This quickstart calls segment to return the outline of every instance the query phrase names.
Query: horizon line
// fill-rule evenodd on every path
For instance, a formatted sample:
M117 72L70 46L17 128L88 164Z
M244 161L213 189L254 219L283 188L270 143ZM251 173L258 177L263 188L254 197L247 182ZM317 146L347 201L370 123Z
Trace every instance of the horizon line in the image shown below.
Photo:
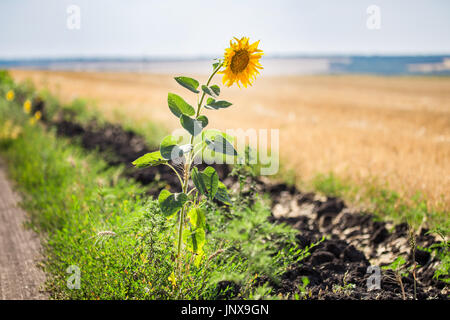
M122 60L151 61L166 62L187 61L196 61L213 60L217 59L217 56L211 55L180 56L146 55L100 55L95 54L89 55L80 55L52 55L48 56L44 55L40 56L16 57L0 56L0 61L46 61L50 60L54 61L81 60L113 60L118 61ZM450 52L445 52L441 53L304 53L282 54L277 54L265 55L264 58L269 59L284 59L307 58L337 58L360 57L441 57L450 56Z

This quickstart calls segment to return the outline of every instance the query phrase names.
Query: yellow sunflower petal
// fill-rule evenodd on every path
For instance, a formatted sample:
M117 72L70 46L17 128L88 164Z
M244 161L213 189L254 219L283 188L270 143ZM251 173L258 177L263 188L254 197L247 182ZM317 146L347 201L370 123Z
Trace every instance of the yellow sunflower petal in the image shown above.
M229 87L235 83L240 87L241 83L245 87L252 84L253 81L259 73L257 69L263 69L259 61L263 54L262 50L258 49L259 40L251 44L250 45L248 37L243 37L239 39L235 37L230 41L230 47L225 50L223 67L225 68L220 73L224 75L222 80L223 84Z

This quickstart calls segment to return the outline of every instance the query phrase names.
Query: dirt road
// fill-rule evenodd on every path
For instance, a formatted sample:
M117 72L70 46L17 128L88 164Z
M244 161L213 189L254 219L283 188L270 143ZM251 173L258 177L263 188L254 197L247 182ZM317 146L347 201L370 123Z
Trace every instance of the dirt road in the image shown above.
M48 299L47 295L41 290L45 279L43 271L38 268L36 264L39 260L40 256L41 248L39 239L35 233L25 228L24 223L27 219L26 214L18 205L19 199L18 195L13 192L10 182L6 176L4 163L0 160L0 300L23 300Z

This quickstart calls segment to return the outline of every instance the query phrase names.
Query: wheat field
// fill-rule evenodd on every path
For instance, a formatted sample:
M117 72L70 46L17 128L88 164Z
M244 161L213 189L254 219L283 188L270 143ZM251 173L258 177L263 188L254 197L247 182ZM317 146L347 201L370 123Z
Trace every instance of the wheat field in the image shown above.
M250 89L222 88L221 97L232 102L234 106L220 112L206 111L211 125L218 129L243 128L274 128L280 130L280 154L283 165L292 169L301 180L307 181L319 173L333 172L340 176L358 183L363 183L374 178L406 196L410 196L419 190L427 197L431 204L450 209L450 77L388 77L355 75L331 76L306 76L260 77ZM162 122L168 129L179 128L179 123L168 110L166 101L168 90L189 97L189 92L177 85L172 76L151 74L121 73L72 72L12 70L11 74L17 80L31 79L38 88L47 88L62 100L68 102L77 97L90 99L110 120L116 120L119 114L124 114L138 122L149 120ZM198 76L198 80L205 80L206 76Z

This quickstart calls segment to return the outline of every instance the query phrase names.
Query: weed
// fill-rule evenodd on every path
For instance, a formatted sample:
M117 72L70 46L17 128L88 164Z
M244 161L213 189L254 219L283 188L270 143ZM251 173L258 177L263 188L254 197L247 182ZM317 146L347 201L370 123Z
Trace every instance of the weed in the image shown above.
M389 265L387 266L383 266L382 269L385 270L389 270L393 272L394 274L394 278L390 277L387 277L391 280L392 280L396 281L399 285L401 289L403 300L406 300L406 295L402 278L403 277L408 275L405 264L406 264L406 260L402 257L397 257L397 259Z
M419 249L424 250L433 254L440 260L440 262L435 271L433 278L444 282L450 285L450 279L449 275L450 269L450 245L448 241L449 228L447 223L446 225L442 225L435 228L429 231L428 233L433 233L437 234L441 237L442 241L436 244L431 245L429 248L421 248Z
M416 251L417 247L415 231L413 227L410 227L409 232L409 236L408 243L411 249L413 265L411 269L414 280L414 299L417 300L417 285L416 270L417 266L416 259Z
M298 288L299 293L295 293L294 295L294 299L297 300L306 299L308 295L307 287L309 284L310 283L309 278L308 278L305 276L301 278L302 283L299 283ZM308 293L311 294L311 292Z

